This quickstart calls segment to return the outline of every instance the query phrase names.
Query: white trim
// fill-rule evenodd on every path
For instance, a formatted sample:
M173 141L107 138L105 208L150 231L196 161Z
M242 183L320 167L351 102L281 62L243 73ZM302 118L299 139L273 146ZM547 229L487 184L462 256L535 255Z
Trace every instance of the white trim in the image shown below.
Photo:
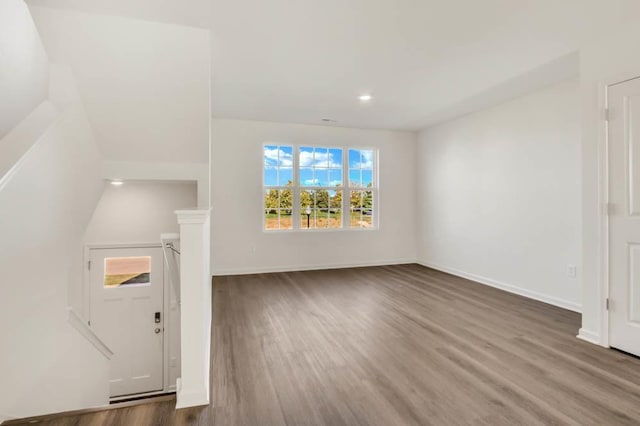
M178 223L182 225L183 224L201 224L205 223L208 219L210 215L210 209L198 209L194 210L177 210L174 212L177 216Z
M67 307L68 315L68 322L108 360L110 360L114 354L110 349L80 317L73 309L73 308L69 306Z
M597 219L599 224L598 235L598 294L600 325L600 333L589 332L592 337L595 336L596 341L589 341L584 335L578 334L580 339L603 346L609 347L609 313L606 307L606 300L609 296L609 223L608 212L609 190L609 160L608 147L609 143L608 118L605 114L599 114L597 143L598 205ZM617 83L609 83L607 84L598 84L598 106L600 112L609 108L608 97L609 86Z
M590 333L597 338L592 343L605 347L610 347L610 313L607 309L606 301L610 292L609 269L609 253L610 245L608 205L609 198L609 124L604 114L599 114L597 143L598 189L598 199L599 207L597 213L597 217L599 225L598 242L599 273L598 278L598 293L600 324L600 334ZM622 74L616 78L598 84L598 111L608 110L610 108L608 96L610 87L640 78L637 71ZM590 341L579 336L583 340Z
M423 266L467 279L505 291L559 307L575 312L581 313L581 305L577 303L558 298L533 291L511 284L504 283L499 281L447 267L438 265L433 262L425 261L418 261L417 263Z
M181 378L178 377L176 387L177 390L176 395L176 409L186 408L207 405L210 403L209 396L209 392L207 388L197 391L191 391L187 392L182 390Z
M417 263L415 258L408 259L400 259L373 261L354 262L344 263L335 263L303 265L287 265L259 267L229 268L213 268L213 276L242 275L250 274L269 273L286 272L305 271L331 269L338 269L360 267L383 266Z
M597 333L587 330L583 328L580 328L578 335L576 337L581 340L600 346L600 337Z

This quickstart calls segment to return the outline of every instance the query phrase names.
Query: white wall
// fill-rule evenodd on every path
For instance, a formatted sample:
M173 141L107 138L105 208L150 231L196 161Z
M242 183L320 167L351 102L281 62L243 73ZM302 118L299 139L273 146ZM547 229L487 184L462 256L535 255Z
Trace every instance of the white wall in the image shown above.
M414 133L351 129L334 127L218 119L214 119L212 126L212 267L214 275L252 272L405 262L415 260L415 239L415 137ZM379 230L371 231L286 232L263 232L262 180L263 146L265 142L327 146L354 146L375 147L379 149L379 213L380 223Z
M115 186L107 184L85 233L84 242L91 244L104 243L108 244L119 243L160 243L160 233L179 233L179 226L174 211L181 209L196 208L196 183L158 182L141 182L129 181L120 186Z
M210 206L209 173L209 163L154 162L116 161L103 161L103 178L110 180L162 181L181 182L196 182L197 188L197 203L190 207L197 207L207 208Z
M0 233L4 241L0 248L0 301L0 331L2 376L0 390L0 417L23 417L103 405L108 401L108 363L106 358L99 352L67 322L68 288L80 278L75 273L73 253L81 248L82 235L102 191L101 158L84 111L77 105L61 113L59 118L36 142L13 174L0 182Z
M1 0L0 5L0 60L0 138L4 137L8 132L42 102L47 98L48 80L48 59L29 11L23 0Z
M567 266L574 263L580 271L580 128L578 80L569 80L512 101L420 132L418 148L418 258L424 264L574 310L580 310L580 280L567 277Z
M583 305L582 327L580 337L593 342L608 346L608 332L604 307L607 291L604 286L606 271L603 267L605 254L599 250L605 243L603 231L604 205L606 201L604 186L606 173L605 140L603 136L605 97L605 86L640 76L640 56L636 54L640 48L640 20L634 23L622 25L617 31L611 32L608 36L586 46L580 52L581 64L580 64L582 104L582 131L583 227L582 231L584 272L582 301Z
M43 7L32 6L31 11L51 62L67 64L73 71L86 110L104 158L116 161L207 163L209 154L211 51L209 31L201 29L126 18Z

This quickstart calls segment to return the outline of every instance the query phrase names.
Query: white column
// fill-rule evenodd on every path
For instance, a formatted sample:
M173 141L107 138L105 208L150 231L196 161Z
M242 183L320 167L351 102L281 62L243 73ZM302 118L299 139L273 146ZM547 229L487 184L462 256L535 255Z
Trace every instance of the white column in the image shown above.
M176 409L210 404L210 359L212 280L210 269L210 210L206 210L188 210L176 211L180 228L181 263L180 272L181 320L181 376L177 381L177 400Z

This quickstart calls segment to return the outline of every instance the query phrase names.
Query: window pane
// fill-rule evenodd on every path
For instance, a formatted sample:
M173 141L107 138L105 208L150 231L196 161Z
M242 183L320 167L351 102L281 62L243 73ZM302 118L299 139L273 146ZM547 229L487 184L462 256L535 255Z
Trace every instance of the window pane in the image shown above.
M330 211L330 215L329 228L342 228L342 210L340 209L331 209Z
M279 229L278 213L278 209L270 210L265 209L265 218L264 229L267 230L275 230Z
M374 202L373 191L351 191L350 198L350 227L368 228L373 226L374 220Z
M373 187L373 171L371 170L362 170L361 175L362 179L361 186L367 188Z
M280 168L279 173L279 186L292 186L293 184L293 169L291 168Z
M281 167L289 167L289 168L293 166L293 147L289 146L281 146L279 152L279 160L278 165Z
M328 168L329 166L329 162L328 149L326 148L315 148L314 153L314 165L315 167L324 168Z
M300 184L303 186L313 186L315 185L315 181L313 171L313 169L309 168L302 168L304 169L300 169Z
M307 147L302 147L300 148L299 159L299 166L302 167L309 167L313 166L313 148Z
M329 186L329 169L324 168L322 169L315 169L315 177L314 184L317 186Z
M151 260L151 256L142 256L138 257L127 257L105 258L104 287L109 288L118 288L118 287L150 284Z
M264 203L265 212L271 213L275 213L275 211L279 206L279 197L278 190L275 189L265 190L265 205Z
M373 195L372 191L364 191L362 194L362 207L365 209L369 210L373 209Z
M343 186L342 175L342 170L340 169L331 169L329 172L329 184L328 186L332 187Z
M280 229L293 229L292 210L290 209L286 209L288 210L280 210Z
M373 168L373 151L369 150L362 150L361 153L361 168L366 169L372 170Z
M300 210L304 213L305 208L313 208L314 206L315 200L315 196L314 191L308 190L303 190L300 194Z
M352 187L361 187L362 185L361 174L361 170L357 169L359 170L349 170L349 186Z
M300 224L302 229L313 228L315 227L315 208L316 196L315 191L303 190L300 195Z
M330 150L329 148L329 166L332 168L342 169L342 149L331 148Z
M360 167L361 159L361 155L359 150L355 150L351 149L349 151L349 168L359 169Z
M321 209L327 209L329 206L329 191L325 190L318 190L315 194L315 207Z
M278 162L278 147L274 145L268 145L264 146L264 165L267 166L273 166L273 167L277 166Z
M361 191L351 191L350 198L350 207L352 211L360 211L362 207L362 202L363 192Z
M365 209L362 216L361 223L361 227L371 227L373 224L373 211L371 210Z
M335 209L341 209L342 207L342 191L329 191L329 204L330 208Z
M279 193L279 208L282 210L292 210L293 206L293 195L292 190L280 190ZM291 212L288 213L291 214Z
M316 227L319 228L328 228L329 226L330 219L329 214L329 210L327 209L322 209L317 211L317 220Z
M264 172L264 185L267 186L277 186L278 184L277 173L277 169L272 167L265 167Z

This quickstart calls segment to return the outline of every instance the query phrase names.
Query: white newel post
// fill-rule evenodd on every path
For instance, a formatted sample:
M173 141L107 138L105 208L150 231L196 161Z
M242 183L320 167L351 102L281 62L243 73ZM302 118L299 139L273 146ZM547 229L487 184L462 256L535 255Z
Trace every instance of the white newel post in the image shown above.
M211 322L212 308L211 304L212 288L210 268L210 210L183 210L175 212L180 226L181 265L180 269L181 325L181 376L177 381L177 408L208 405L210 401L210 390L209 385Z

